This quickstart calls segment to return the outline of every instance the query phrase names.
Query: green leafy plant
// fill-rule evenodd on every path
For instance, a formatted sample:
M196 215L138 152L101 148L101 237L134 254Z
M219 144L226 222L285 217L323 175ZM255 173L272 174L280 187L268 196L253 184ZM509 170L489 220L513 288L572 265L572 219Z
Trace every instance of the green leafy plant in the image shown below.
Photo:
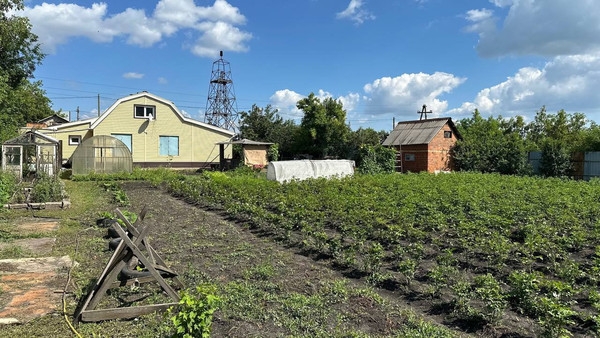
M173 308L169 309L169 314L172 314L171 321L176 331L173 337L182 338L194 338L199 337L206 338L210 337L213 314L217 310L220 303L220 299L216 294L216 287L213 285L201 285L196 288L197 295L193 295L188 292L183 292L179 305L178 311L176 313Z
M61 201L65 196L63 187L62 183L59 178L54 176L50 176L46 174L40 174L37 180L34 182L33 187L30 193L30 198L31 202L44 202Z

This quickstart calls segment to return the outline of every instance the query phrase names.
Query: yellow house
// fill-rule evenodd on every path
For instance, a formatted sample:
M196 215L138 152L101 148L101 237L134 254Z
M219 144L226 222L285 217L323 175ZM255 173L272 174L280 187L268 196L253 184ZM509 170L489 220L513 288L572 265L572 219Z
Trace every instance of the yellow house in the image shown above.
M119 139L130 149L134 166L147 167L169 166L175 168L194 168L205 167L219 163L219 148L217 143L231 140L235 133L218 127L185 117L172 102L147 92L139 92L119 99L101 115L95 118L56 125L38 130L57 139L61 143L63 163L70 158L79 144L91 137L101 135L108 135ZM227 151L227 156L231 157L231 146Z

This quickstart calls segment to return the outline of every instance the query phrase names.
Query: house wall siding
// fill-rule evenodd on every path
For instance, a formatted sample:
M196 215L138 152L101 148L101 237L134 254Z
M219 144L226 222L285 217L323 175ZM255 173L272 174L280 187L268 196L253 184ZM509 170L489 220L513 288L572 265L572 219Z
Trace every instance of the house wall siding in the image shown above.
M140 97L135 99L124 101L111 112L94 130L94 135L132 134L132 157L134 163L182 163L213 162L217 161L219 156L217 142L228 140L230 136L183 121L170 106L148 97ZM168 156L160 155L160 136L177 136L179 140L179 156ZM153 120L134 117L134 105L150 105L155 107L155 116Z
M81 142L88 138L93 136L92 132L89 129L89 124L85 123L87 124L77 125L60 129L55 131L50 129L43 129L37 130L46 135L56 138L62 145L62 158L64 162L69 159L77 147L77 145L70 145L68 140L70 135L81 135Z

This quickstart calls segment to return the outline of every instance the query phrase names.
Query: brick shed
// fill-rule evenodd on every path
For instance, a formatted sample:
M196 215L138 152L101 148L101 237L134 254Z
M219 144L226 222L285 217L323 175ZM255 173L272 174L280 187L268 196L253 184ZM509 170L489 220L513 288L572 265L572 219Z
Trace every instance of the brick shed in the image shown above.
M399 122L383 143L384 146L395 148L397 154L396 171L407 172L418 172L422 171L435 172L453 170L453 162L451 156L451 150L457 140L462 138L456 127L450 118L436 118L432 119L427 119L411 121Z

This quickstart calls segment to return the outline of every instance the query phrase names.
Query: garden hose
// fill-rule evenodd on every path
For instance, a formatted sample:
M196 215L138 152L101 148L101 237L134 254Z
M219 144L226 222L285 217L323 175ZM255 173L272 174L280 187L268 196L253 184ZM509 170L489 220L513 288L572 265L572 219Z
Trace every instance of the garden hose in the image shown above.
M65 319L65 320L72 331L78 338L83 338L83 337L75 328L72 324L67 315L66 308L66 295L68 286L70 282L71 276L71 272L74 266L74 262L72 262L72 263L68 270L67 279L65 286L63 290L62 300L63 308L63 315ZM77 254L78 248L78 236L76 239L76 244L74 256Z

